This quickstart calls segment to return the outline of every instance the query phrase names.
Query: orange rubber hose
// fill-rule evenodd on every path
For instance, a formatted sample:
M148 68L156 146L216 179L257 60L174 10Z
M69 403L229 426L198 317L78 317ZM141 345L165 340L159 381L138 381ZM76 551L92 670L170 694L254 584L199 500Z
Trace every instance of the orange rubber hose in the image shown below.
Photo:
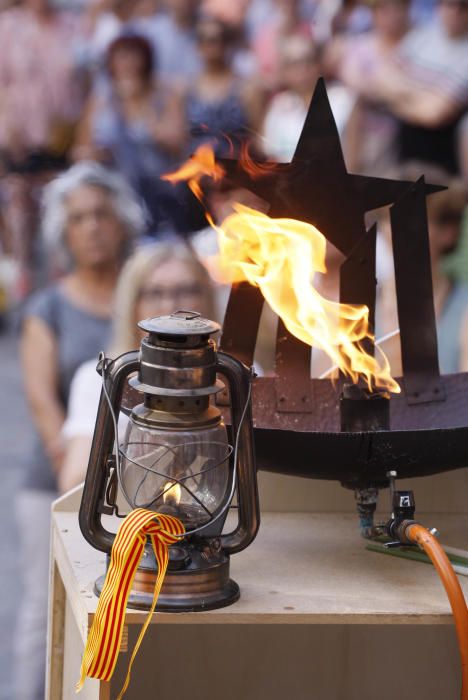
M457 577L443 548L434 536L424 527L418 524L413 524L408 526L405 533L407 538L421 547L430 558L439 575L448 596L454 619L461 660L462 674L462 685L461 700L468 700L468 611L464 595Z

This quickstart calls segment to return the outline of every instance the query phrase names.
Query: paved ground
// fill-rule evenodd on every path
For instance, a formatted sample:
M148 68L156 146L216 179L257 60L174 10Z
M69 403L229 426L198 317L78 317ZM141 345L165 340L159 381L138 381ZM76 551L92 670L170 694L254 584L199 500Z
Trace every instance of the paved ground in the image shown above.
M14 499L24 468L31 432L30 424L22 389L20 368L18 362L17 343L13 332L0 334L0 485L0 629L0 700L12 700L11 681L12 649L12 640L15 622L15 614L20 601L21 593L17 552L17 533L14 518Z

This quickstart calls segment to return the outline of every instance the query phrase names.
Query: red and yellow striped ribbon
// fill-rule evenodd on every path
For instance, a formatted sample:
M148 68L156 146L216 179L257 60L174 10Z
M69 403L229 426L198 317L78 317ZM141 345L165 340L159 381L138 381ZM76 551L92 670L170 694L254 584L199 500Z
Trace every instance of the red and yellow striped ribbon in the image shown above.
M181 521L174 517L139 508L128 514L120 526L113 544L110 563L91 628L89 632L81 667L81 677L76 689L80 691L87 676L109 681L114 671L120 647L124 624L126 606L136 571L145 547L147 536L150 537L157 561L158 569L152 605L134 648L130 661L125 683L116 700L120 700L125 692L129 683L132 664L155 609L168 564L168 548L186 532Z

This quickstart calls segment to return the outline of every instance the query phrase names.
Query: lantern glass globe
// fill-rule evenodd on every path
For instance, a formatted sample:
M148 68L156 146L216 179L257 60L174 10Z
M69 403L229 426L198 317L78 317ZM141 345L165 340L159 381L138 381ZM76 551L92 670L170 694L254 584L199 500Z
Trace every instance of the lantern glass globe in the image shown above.
M224 423L220 420L216 425L187 430L182 427L170 430L163 428L144 426L129 420L121 452L121 488L131 508L143 508L175 516L182 520L187 531L208 523L224 504L229 495L229 456L231 452Z

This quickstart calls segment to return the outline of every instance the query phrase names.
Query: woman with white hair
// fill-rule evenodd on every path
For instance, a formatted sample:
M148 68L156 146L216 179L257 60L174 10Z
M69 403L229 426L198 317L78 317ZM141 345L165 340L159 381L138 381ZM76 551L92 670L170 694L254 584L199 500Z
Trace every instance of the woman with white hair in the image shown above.
M26 480L18 495L16 507L25 565L25 588L19 617L16 654L17 666L15 677L18 688L17 696L23 700L38 700L44 697L44 680L47 600L49 520L51 502L57 494L57 479L61 469L64 454L61 435L72 377L78 367L85 361L97 355L108 343L111 313L115 287L120 270L135 238L142 230L144 219L139 203L125 182L116 174L95 163L84 162L74 166L47 186L44 193L43 226L45 240L52 252L59 249L68 256L69 270L67 274L31 297L26 305L23 319L20 347L25 389L37 435L26 471ZM24 526L27 522L34 523L34 527Z

